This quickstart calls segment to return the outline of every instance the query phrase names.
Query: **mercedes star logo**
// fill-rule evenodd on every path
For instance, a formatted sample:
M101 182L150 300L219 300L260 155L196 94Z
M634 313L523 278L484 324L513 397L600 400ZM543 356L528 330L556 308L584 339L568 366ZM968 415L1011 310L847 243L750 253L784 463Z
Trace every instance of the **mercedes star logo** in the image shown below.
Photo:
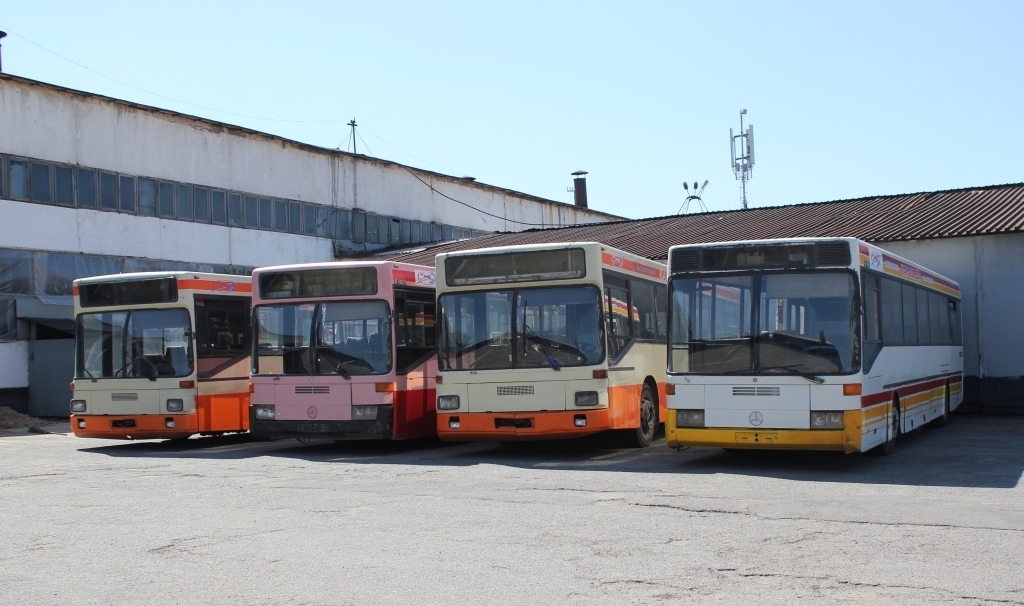
M762 413L758 411L754 411L756 412L751 413L749 417L750 422L753 426L757 426L761 425L764 419Z
M318 411L316 407L314 406L310 406L307 410L307 414L309 418L316 418L318 415Z

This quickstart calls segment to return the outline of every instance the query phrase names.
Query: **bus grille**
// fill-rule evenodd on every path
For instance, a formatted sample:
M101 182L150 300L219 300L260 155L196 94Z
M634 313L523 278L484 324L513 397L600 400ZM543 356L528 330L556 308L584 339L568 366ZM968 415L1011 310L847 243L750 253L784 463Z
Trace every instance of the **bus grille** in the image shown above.
M834 265L843 266L847 266L851 264L851 254L849 244L845 241L837 241L833 242L822 242L817 245L817 264L830 266Z
M533 385L527 385L523 386L497 386L497 395L500 396L534 395L535 389Z
M294 391L297 394L328 394L330 391L330 385L308 385L306 386L295 386Z
M696 271L700 269L700 257L701 249L681 249L675 251L670 262L671 264L671 272L674 273Z
M138 401L138 393L111 393L111 401L118 402L134 401Z
M732 396L780 396L780 387L776 386L734 386L732 389Z

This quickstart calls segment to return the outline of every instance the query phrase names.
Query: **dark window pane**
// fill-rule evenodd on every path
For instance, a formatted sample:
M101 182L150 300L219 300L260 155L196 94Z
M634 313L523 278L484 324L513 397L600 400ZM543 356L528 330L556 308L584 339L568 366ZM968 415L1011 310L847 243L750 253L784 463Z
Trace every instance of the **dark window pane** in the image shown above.
M309 205L302 205L303 218L302 225L303 227L302 232L307 235L314 235L316 230L316 207Z
M917 310L916 306L915 287L908 284L902 284L903 330L904 330L903 341L909 344L916 343L918 338Z
M244 221L247 228L271 229L272 217L271 205L269 200L258 200L255 197L245 196L245 212Z
M315 235L321 237L327 237L327 227L328 223L327 220L329 209L323 206L316 206L316 224Z
M159 185L159 212L161 217L174 217L174 188L172 183L161 182Z
M448 226L443 226L443 241L451 241L453 236L453 232L452 228Z
M929 312L927 298L928 292L919 288L915 288L916 294L917 317L918 327L918 343L927 345L930 341L930 333Z
M353 211L352 216L352 240L355 242L364 242L366 239L366 234L367 216L365 212L361 211Z
M50 166L46 164L32 163L31 190L31 198L33 202L51 203L50 172Z
M100 172L100 205L102 209L109 210L117 210L117 180L115 175L110 173Z
M237 227L242 226L242 199L240 194L228 194L228 225Z
M140 177L137 182L139 215L144 216L155 216L156 210L157 184L154 180Z
M897 344L903 342L903 326L902 291L900 283L893 280L882 278L881 283L882 342L886 344Z
M346 210L331 209L329 224L332 226L333 233L328 236L337 239L348 240L352 240L352 211Z
M80 208L96 208L95 174L94 170L82 169L76 169L77 185L77 206Z
M191 221L193 217L192 190L191 186L179 184L177 186L177 194L176 198L177 204L177 218Z
M287 223L288 215L286 202L279 200L274 200L274 224L273 228L278 231L287 231Z
M443 237L443 226L440 224L431 224L431 233L429 241L441 241Z
M209 222L209 190L205 188L197 187L194 190L194 220L197 222Z
M365 238L365 242L372 243L377 243L377 236L379 228L379 219L377 214L367 213L366 218Z
M135 213L135 179L131 177L120 176L120 209L122 212Z
M64 206L74 206L74 194L72 169L69 167L56 166L55 169L55 201L57 205Z
M406 244L413 242L411 234L412 234L412 225L410 221L406 220L401 222L400 233L400 237L401 243Z
M28 164L24 161L10 161L10 190L12 199L28 199Z
M258 213L253 213L252 222L249 217L250 208L255 208L256 202L256 198L252 197L246 197L246 227L257 227L256 220L258 216L258 228L262 230L273 230L273 206L271 200L263 198L259 199L258 208Z
M5 170L4 160L2 156L0 156L0 198L4 198L4 189L3 185L5 180L6 171Z
M211 192L211 199L210 210L211 220L213 223L222 225L226 223L225 200L225 192L215 190Z
M289 231L292 233L302 233L302 228L301 205L296 202L288 202L288 211Z

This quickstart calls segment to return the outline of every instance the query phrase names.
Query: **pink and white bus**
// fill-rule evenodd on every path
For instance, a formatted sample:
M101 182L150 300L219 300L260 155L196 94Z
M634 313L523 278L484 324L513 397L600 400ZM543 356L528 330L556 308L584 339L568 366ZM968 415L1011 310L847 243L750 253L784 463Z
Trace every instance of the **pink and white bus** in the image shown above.
M253 271L253 344L251 378L250 432L256 435L270 437L353 439L405 439L436 435L435 388L436 366L434 268L386 261L320 263L262 268Z

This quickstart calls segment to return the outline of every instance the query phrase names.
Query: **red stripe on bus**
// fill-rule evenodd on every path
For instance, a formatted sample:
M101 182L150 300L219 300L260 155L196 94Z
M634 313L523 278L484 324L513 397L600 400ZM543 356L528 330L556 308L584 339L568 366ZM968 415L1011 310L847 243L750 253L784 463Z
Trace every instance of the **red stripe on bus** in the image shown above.
M936 379L920 383L902 386L897 389L862 396L861 401L862 408L865 408L886 402L892 399L894 393L899 392L902 397L907 397L944 386L947 382L951 383L958 382L962 379L960 375L953 377Z
M201 290L206 291L228 293L252 293L252 288L251 283L230 281L222 281L191 279L178 279L178 285L179 289Z
M618 268L659 279L665 279L667 275L666 270L643 264L606 252L602 252L602 264Z
M77 297L79 294L79 287L77 286L73 286L73 295Z
M395 269L393 272L393 281L397 283L402 282L409 284L415 284L416 280L415 272L407 270Z

